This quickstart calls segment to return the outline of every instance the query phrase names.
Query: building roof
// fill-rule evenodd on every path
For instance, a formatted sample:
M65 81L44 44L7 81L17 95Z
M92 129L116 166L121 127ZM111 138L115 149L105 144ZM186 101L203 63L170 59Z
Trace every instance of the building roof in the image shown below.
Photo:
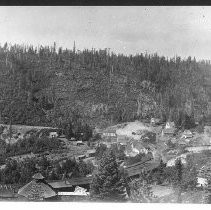
M174 128L175 127L175 123L173 122L168 121L167 123L166 121L166 127L169 126L167 127Z
M124 143L125 144L131 140L131 138L125 135L118 135L117 138L117 142L120 143Z
M70 185L74 186L78 186L81 185L90 184L92 182L92 178L93 178L91 175L90 177L86 177L74 178L66 180L66 184L67 182L70 187ZM57 186L61 181L62 183L62 185L64 181L62 181L54 180L56 181L51 181L47 182L52 186L53 184L51 183L57 182Z
M33 180L21 188L19 189L18 194L23 196L31 200L43 200L43 199L52 197L56 196L56 192L46 183L40 180Z
M96 153L96 149L90 149L92 150L87 150L87 152L85 153L89 154Z
M163 128L163 133L166 134L174 134L175 133L175 129L173 128L165 128L164 130Z
M56 181L54 182L49 182L48 184L55 189L62 188L69 188L73 186L67 181Z
M44 178L41 173L37 173L33 175L32 178L37 180L41 180L44 179Z
M132 167L132 165L128 167L125 168L125 171L128 177L129 177L140 174L143 170L146 171L150 171L158 167L160 163L158 162L150 161L146 161L146 162L134 164Z
M116 129L110 128L108 128L104 130L103 133L115 133L116 135Z
M86 157L85 153L84 155L78 155L77 158L79 158Z

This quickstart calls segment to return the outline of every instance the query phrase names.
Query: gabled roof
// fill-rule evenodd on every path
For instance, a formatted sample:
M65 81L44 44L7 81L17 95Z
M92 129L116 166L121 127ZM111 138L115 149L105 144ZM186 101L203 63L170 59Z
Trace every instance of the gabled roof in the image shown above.
M44 179L44 178L41 173L37 173L33 175L32 178L37 180L41 180Z
M18 194L23 196L29 199L34 200L40 200L51 197L56 196L56 192L46 183L43 182L39 180L33 180L21 188L19 189Z
M175 123L170 121L168 121L167 123L166 121L166 126L170 126L171 128L175 127Z

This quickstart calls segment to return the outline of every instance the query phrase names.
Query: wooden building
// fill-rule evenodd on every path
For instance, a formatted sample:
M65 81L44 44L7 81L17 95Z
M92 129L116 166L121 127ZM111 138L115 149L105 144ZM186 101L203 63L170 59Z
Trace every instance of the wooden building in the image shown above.
M29 200L39 201L52 199L57 197L57 194L53 188L45 181L43 176L39 172L32 177L32 181L25 185L21 188L19 189L18 194L20 196L22 196L28 199Z

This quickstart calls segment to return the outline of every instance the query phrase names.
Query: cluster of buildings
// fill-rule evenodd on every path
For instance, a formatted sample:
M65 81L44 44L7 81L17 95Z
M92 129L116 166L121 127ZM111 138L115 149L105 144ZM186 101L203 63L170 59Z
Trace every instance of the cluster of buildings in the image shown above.
M67 196L73 199L79 197L87 198L85 197L89 196L89 186L92 180L92 176L90 179L89 177L85 178L78 178L67 180L51 181L45 180L41 173L38 173L34 174L31 181L25 185L20 188L16 194L16 197L23 200L30 200L35 201L39 200L40 201L45 200L49 201L50 200L63 200L63 198Z
M14 125L10 125L0 124L0 139L4 140L6 143L11 144L12 144L18 141L19 140L26 138L26 139L34 135L40 137L46 136L50 138L55 138L59 136L61 132L58 128L47 127L37 126L32 126Z

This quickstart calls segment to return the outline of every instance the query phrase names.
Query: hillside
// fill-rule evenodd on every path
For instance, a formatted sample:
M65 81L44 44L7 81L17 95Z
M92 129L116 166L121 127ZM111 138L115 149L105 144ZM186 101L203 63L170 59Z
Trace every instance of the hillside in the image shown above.
M7 123L59 127L63 127L71 124L73 132L77 132L79 126L88 124L92 127L99 126L103 126L116 123L152 117L158 117L164 120L170 118L175 121L180 125L185 121L185 115L198 121L209 114L209 108L208 103L211 99L210 91L211 71L211 66L209 62L202 61L198 62L190 57L184 60L179 57L169 58L161 57L156 54L139 54L132 56L117 55L107 50L90 50L78 51L59 48L57 51L56 45L37 48L30 46L22 46L16 45L10 46L6 43L3 47L0 47L0 63L1 67L0 76L0 103L1 123Z

